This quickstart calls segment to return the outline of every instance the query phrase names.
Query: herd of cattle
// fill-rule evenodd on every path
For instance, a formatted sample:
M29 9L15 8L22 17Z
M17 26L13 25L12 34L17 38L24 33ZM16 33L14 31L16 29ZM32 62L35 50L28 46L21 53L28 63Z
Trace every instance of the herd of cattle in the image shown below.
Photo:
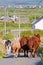
M38 34L36 35L35 33L34 36L29 37L31 36L24 36L19 39L20 38L15 38L15 39L12 43L10 40L6 40L5 43L6 53L8 54L12 51L14 53L14 57L18 57L18 53L19 54L21 49L23 49L24 53L24 56L28 56L28 52L30 52L30 56L33 57L35 57L38 51L39 46L41 41L40 39L40 35Z

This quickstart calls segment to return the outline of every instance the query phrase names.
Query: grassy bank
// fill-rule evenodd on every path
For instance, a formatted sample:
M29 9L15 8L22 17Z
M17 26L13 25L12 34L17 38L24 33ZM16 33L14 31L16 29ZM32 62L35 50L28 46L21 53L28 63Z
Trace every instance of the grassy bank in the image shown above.
M10 33L6 34L4 37L3 35L3 39L8 40L8 39L13 40L15 36L13 33Z
M40 55L42 64L43 65L43 47L39 47L39 51L38 51Z
M21 33L21 37L24 36L33 36L35 34L40 34L40 37L43 37L43 30L36 30L32 31L31 28L29 31L25 31Z
M0 41L0 59L1 59L6 56L6 52L5 47Z

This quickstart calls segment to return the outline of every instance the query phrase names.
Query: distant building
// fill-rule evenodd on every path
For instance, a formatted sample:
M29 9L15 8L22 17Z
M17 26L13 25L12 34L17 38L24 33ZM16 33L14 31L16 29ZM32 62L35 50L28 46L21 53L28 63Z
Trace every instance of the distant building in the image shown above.
M32 23L32 29L35 30L36 29L43 30L43 16L39 18L34 20Z

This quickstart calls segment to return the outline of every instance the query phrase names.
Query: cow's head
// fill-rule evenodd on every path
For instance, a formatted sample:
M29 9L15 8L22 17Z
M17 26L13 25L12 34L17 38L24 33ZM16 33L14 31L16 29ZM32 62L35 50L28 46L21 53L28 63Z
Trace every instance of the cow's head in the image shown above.
M8 39L5 43L6 52L8 55L11 51L11 41L9 40Z

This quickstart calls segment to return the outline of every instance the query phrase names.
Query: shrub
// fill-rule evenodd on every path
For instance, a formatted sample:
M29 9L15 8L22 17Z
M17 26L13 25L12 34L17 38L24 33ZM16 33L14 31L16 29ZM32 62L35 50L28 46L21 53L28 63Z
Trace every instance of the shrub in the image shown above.
M39 49L39 53L41 57L41 61L43 65L43 47L40 47Z
M9 39L12 40L14 38L14 34L10 33L7 34L2 38L7 40Z
M32 36L33 35L32 31L25 31L21 33L21 37L24 36Z
M39 29L33 31L34 34L40 34L41 38L43 35L43 30L37 30Z

